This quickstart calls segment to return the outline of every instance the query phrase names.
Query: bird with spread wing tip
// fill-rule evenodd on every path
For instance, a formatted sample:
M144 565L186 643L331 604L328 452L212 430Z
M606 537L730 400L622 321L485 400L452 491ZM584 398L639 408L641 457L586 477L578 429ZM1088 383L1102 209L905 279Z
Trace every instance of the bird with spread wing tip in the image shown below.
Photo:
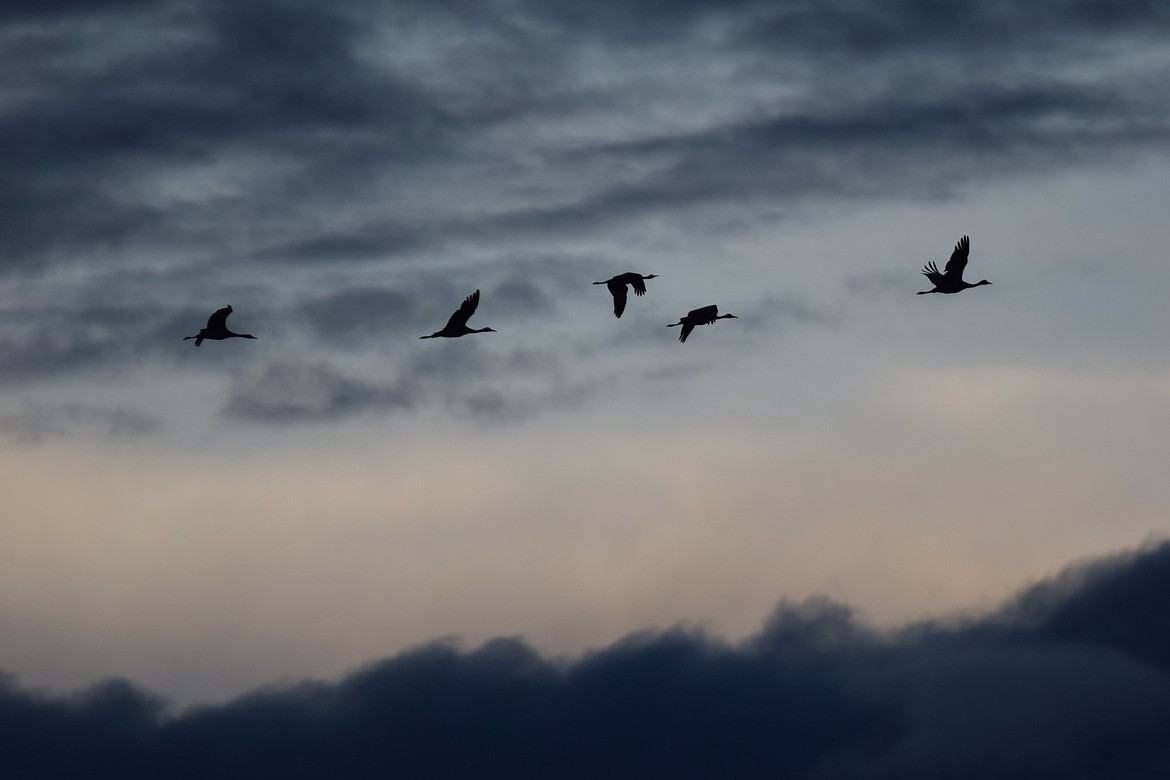
M489 327L475 329L468 327L467 321L476 311L480 297L480 291L478 290L468 296L461 305L451 316L445 327L429 335L418 337L424 339L440 337L449 338L460 337L472 333L497 332Z
M646 293L645 280L657 278L658 274L643 275L633 271L613 276L610 280L594 282L595 285L605 284L613 297L614 305L614 316L620 318L625 309L628 295L627 285L633 288L636 295L641 296Z
M933 260L926 264L922 272L935 287L931 290L919 291L918 294L938 293L953 294L969 288L992 284L985 279L975 283L965 282L962 278L963 272L967 264L970 247L970 239L965 234L957 243L950 258L946 264L943 272L939 272Z
M233 308L229 305L214 312L208 319L206 327L202 328L195 336L185 336L183 340L195 339L195 347L199 347L203 340L221 340L234 337L250 339L256 339L254 335L231 332L226 326L227 317L233 312Z
M731 318L738 318L734 314L728 314L718 315L718 306L714 304L692 310L685 316L680 318L679 322L668 324L667 327L683 326L679 338L679 342L685 342L687 338L696 325L714 324L718 319Z

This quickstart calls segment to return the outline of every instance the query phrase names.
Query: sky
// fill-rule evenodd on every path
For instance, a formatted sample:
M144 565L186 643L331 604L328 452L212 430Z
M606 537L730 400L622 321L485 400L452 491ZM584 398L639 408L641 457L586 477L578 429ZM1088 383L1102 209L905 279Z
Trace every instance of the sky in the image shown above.
M905 633L917 625L975 644L1023 596L1103 560L1119 571L1165 551L1170 417L1170 271L1163 260L1170 237L1170 10L1164 3L1050 0L1029 3L826 0L505 0L66 2L7 2L0 11L0 215L0 627L0 663L13 698L48 707L93 695L181 714L286 706L306 684L345 697L435 655L456 669L497 662L584 675L589 659L648 658L671 647L755 669L771 626L797 604L846 615L847 642L889 642L926 663L936 645ZM963 234L972 238L968 280L993 283L955 295L924 295L923 264L944 262ZM627 271L658 275L617 320L602 280ZM477 288L482 300L470 324L497 332L423 341ZM213 310L231 304L230 326L258 339L187 343ZM684 345L666 325L707 303L739 317L697 328ZM1164 650L1131 658L1142 670L1168 685ZM891 736L859 712L864 741ZM878 704L831 686L852 707Z

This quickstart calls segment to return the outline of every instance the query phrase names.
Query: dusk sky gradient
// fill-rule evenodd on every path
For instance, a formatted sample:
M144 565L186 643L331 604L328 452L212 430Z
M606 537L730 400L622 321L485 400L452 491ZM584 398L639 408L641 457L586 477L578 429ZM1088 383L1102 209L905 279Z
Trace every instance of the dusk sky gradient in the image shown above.
M0 496L0 720L33 731L60 715L119 760L145 749L160 763L195 744L220 744L219 777L241 747L198 734L295 722L306 752L363 748L331 742L329 713L359 698L397 724L403 699L426 702L437 678L436 713L486 695L481 715L505 725L487 763L528 739L575 750L535 728L591 735L589 689L657 702L669 732L668 699L708 701L715 712L760 713L718 746L744 757L737 776L964 777L958 766L1069 777L1165 777L1170 687L1166 612L1132 606L1166 588L1170 445L1170 4L1152 1L570 0L109 1L0 5L0 464L6 477ZM1053 723L1049 739L986 756L972 735L1032 669L1050 669L1029 713L1046 722L1125 690L1088 721ZM961 235L972 237L967 280L993 283L961 294L918 296L925 262L944 263ZM483 296L471 325L499 332L423 342L474 289ZM617 320L602 280L627 270L658 275ZM738 317L695 329L684 345L667 323L711 302ZM182 342L229 303L229 326L258 340ZM93 735L108 705L135 723L124 742ZM1078 738L1078 728L1133 747L1124 767ZM757 743L804 722L804 749L756 752ZM442 715L420 726L419 745L467 727ZM602 763L577 767L582 776L655 776ZM540 725L497 717L502 711L564 713Z

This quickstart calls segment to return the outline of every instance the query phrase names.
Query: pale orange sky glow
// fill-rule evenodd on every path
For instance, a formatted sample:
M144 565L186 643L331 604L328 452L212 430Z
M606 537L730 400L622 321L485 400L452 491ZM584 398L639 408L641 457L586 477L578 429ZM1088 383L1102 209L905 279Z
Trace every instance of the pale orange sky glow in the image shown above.
M776 601L824 595L851 604L877 626L992 607L1016 590L1076 559L1159 536L1158 512L1170 496L1156 477L1167 446L1159 433L1168 386L1165 374L1101 375L1004 367L940 370L920 365L881 373L867 390L869 424L900 433L880 439L837 425L819 436L732 423L733 411L715 412L710 421L606 428L603 413L476 432L436 421L430 441L414 436L406 452L390 427L315 433L298 446L292 433L276 434L266 452L232 454L226 430L223 458L122 443L104 449L51 442L10 450L2 458L9 485L0 505L0 616L22 629L6 646L5 662L31 684L69 688L107 674L124 674L185 701L218 700L255 685L342 671L440 636L457 636L472 644L500 635L522 635L546 651L574 655L642 628L697 622L730 637L751 634Z

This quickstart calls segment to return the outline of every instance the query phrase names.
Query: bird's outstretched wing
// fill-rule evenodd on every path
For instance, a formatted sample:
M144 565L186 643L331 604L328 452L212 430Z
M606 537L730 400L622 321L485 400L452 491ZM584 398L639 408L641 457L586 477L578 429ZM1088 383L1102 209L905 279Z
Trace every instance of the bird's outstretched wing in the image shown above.
M924 267L922 272L934 286L938 286L943 282L944 276L941 272L938 271L936 264L932 261L929 261Z
M946 264L944 273L957 279L961 279L964 269L967 264L969 255L970 241L968 236L964 235L957 243L950 258Z
M446 326L445 330L453 330L465 327L468 320L475 312L477 308L480 296L480 292L478 289L466 298L459 308L451 316Z
M687 316L687 319L696 324L711 324L715 322L718 315L718 306L713 304L690 311Z
M633 287L634 291L639 297L646 293L646 286L645 281L640 274L634 273L629 274L631 287Z
M626 306L628 293L626 283L619 281L616 278L607 282L607 287L613 297L614 305L614 316L620 318Z
M693 330L695 326L694 322L688 321L683 324L679 337L679 341L684 343L689 335Z
M206 330L213 331L221 330L226 328L226 319L233 311L232 307L229 305L218 310L211 314L207 322Z

